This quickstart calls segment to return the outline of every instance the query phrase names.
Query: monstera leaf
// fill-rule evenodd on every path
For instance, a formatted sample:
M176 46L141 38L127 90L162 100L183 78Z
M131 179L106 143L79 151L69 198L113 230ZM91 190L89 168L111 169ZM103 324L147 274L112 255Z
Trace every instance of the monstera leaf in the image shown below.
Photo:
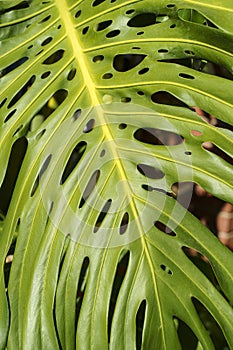
M0 349L6 349L207 349L233 348L233 313L232 309L233 267L232 253L203 225L187 210L192 194L188 192L185 205L179 204L179 192L174 194L174 184L185 182L197 183L210 193L233 204L232 155L233 24L232 19L233 8L231 0L136 0L132 1L114 0L28 0L24 1L0 1L0 36L1 40L0 73L0 111L1 117L0 138L1 220L0 253L2 263L0 293ZM216 117L222 127L213 126L198 116L194 106ZM195 250L206 260L197 262L190 255L190 248ZM6 268L6 256L14 255L11 268ZM203 146L206 141L214 144L216 153ZM217 344L216 333L220 337L223 345Z

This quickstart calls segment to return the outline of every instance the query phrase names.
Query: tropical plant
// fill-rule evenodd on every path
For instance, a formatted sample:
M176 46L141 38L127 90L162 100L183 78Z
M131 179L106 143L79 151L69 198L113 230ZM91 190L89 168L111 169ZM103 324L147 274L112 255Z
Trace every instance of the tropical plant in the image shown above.
M176 195L173 189L183 182L197 183L212 195L233 204L232 157L232 133L233 9L232 0L33 0L21 1L11 0L0 2L0 35L1 45L0 68L0 147L1 213L0 257L2 263L0 293L0 349L7 349L170 349L233 349L233 314L232 307L233 275L232 252L222 245L214 235L187 210L191 194L183 207L179 202L179 190ZM195 113L194 106L216 117L221 126L212 126ZM219 152L204 147L203 142L211 142ZM192 257L190 249L196 250L203 259Z

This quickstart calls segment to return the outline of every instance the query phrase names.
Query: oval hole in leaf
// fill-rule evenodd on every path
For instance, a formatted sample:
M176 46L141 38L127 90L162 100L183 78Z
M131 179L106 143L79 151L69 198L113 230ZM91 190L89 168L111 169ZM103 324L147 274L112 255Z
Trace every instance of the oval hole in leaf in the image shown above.
M140 305L137 312L136 317L136 350L141 350L142 345L143 331L145 320L146 304L146 300L143 300Z
M50 43L53 39L52 37L49 37L45 39L41 44L41 46L44 46Z
M111 79L113 76L113 74L111 73L105 73L102 77L102 79Z
M108 319L108 342L110 342L111 330L112 321L118 296L120 291L120 289L126 274L129 262L130 255L129 251L121 251L121 256L117 265L114 280L113 282L111 295L109 304Z
M89 30L89 26L87 26L82 29L82 33L83 35L87 34L88 30Z
M180 343L181 349L183 350L187 350L187 349L191 350L195 350L197 349L198 339L190 327L184 322L180 319L176 317L173 317L174 322L176 325L177 332ZM177 324L178 322L178 326L177 328Z
M131 10L127 10L126 13L127 14L131 14L135 12L135 10L133 9L129 9Z
M125 212L122 218L120 226L119 232L121 235L125 233L128 227L129 221L129 214L126 212Z
M8 114L4 120L4 124L5 123L16 113L17 109L15 109L10 112Z
M146 55L140 54L117 54L119 55L115 55L113 61L113 65L114 69L120 72L124 72L128 71L132 69L138 65L145 59Z
M90 261L88 257L85 257L83 261L82 266L80 272L77 289L76 298L75 326L75 331L77 328L77 326L81 308L85 292L88 275L89 269L89 265Z
M138 73L140 75L142 75L148 72L149 70L149 68L145 68L141 69Z
M41 79L44 79L48 77L51 73L50 71L48 71L44 72L41 76Z
M43 164L40 169L39 173L32 187L32 189L30 195L32 197L36 191L38 187L40 182L43 175L47 169L51 160L52 156L51 153L45 160Z
M230 347L225 337L221 328L217 321L208 310L199 300L194 297L191 298L191 299L199 317L207 331L214 345L215 350L216 349L230 349Z
M78 10L75 14L75 18L76 18L80 17L81 13L81 10Z
M169 275L173 275L173 273L166 265L162 264L161 263L160 268Z
M189 56L193 56L196 54L192 51L190 50L186 50L183 52Z
M14 96L9 103L7 107L10 108L19 101L30 88L32 86L36 79L36 77L34 74L24 85Z
M44 64L49 65L57 62L64 56L65 50L61 49L60 49L56 51L41 63Z
M94 63L98 63L104 60L104 56L102 55L96 55L98 56L94 56L92 60L93 60Z
M50 19L51 17L51 15L49 15L47 16L40 21L39 20L39 24L44 23Z
M160 230L161 231L169 235L174 237L175 235L176 237L176 233L173 231L167 226L161 222L159 221L155 221L154 224L154 226Z
M108 38L112 38L119 35L120 34L120 30L117 29L117 30L110 31L110 32L106 34L107 39Z
M4 98L0 104L0 108L2 108L6 102L7 100L7 98Z
M0 188L0 199L1 197L0 206L0 212L7 214L8 209L18 176L21 167L27 150L28 142L25 137L21 137L13 143L6 170L5 174L4 179Z
M155 189L151 186L144 184L141 186L145 191L151 192Z
M85 204L87 200L90 196L94 189L99 179L100 174L100 170L96 170L91 176L88 182L84 191L81 199L79 204L79 208L82 208L84 204Z
M94 233L96 233L99 229L103 222L111 206L112 201L110 198L105 204L100 213L96 221L94 228Z
M112 20L108 20L98 23L96 30L97 31L101 31L107 28L112 24Z
M104 2L106 0L95 0L92 4L93 7L97 6Z
M104 149L103 149L100 154L100 156L101 158L105 156L106 152Z
M195 79L195 77L186 73L179 73L179 76L182 78L191 80Z
M19 59L12 63L8 66L2 70L0 72L0 78L17 68L24 63L30 58L27 57L23 57Z
M76 72L76 68L72 68L68 74L67 79L69 81L73 80L74 76L75 78Z
M131 102L131 98L129 97L122 97L121 100L122 103L127 103Z
M152 128L143 128L136 130L134 134L135 139L139 141L147 144L158 145L164 145L169 146L181 144L183 141L183 137L175 133L168 131Z
M166 175L159 169L158 169L146 164L138 164L137 166L137 170L143 175L149 178L154 179L160 179L164 177Z
M35 56L39 56L44 50L43 49L39 51Z
M95 123L95 119L90 119L87 123L83 130L84 133L88 133L92 131L94 127Z
M118 126L120 130L126 129L127 128L127 124L123 123L120 123L122 124L118 124L120 125Z
M72 118L75 122L79 117L81 114L82 110L80 108L78 109L74 112L74 113L72 117Z
M176 97L170 93L166 91L158 91L151 95L151 98L152 102L160 104L183 107L189 108L190 107L183 102Z
M82 141L78 143L72 151L64 169L60 182L61 185L64 184L64 183L70 175L81 159L86 149L87 145L88 144L84 141Z
M127 25L130 27L144 27L152 25L156 23L156 15L153 13L147 12L149 13L142 13L135 16L128 21Z
M158 53L168 53L170 51L167 49L160 49L159 48Z

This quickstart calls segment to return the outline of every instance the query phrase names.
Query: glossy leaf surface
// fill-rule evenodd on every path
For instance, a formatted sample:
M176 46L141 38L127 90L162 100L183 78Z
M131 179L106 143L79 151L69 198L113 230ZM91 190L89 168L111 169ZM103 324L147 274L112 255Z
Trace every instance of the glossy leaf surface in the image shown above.
M211 350L216 348L200 315L200 309L215 319L228 349L233 348L232 275L232 254L202 224L180 205L172 190L173 183L182 182L196 182L211 194L233 204L232 157L232 124L233 25L232 19L233 7L230 0L197 0L151 1L91 0L77 1L69 0L29 1L1 1L0 16L1 55L0 60L0 165L1 192L4 216L0 241L2 268L0 291L0 348L19 349L142 349L182 349L184 333L181 328L190 330L194 344L193 349L200 348ZM16 168L11 197L6 200L10 164L17 164L12 150L18 147L21 165ZM208 259L207 273L197 266L186 252L187 248L193 248ZM222 122L224 127L215 127L198 116L192 107L198 107ZM7 286L3 273L6 255L13 246L14 255ZM223 158L202 147L204 142L211 142L223 152ZM186 203L187 207L191 199L191 192ZM214 75L209 67L215 68Z

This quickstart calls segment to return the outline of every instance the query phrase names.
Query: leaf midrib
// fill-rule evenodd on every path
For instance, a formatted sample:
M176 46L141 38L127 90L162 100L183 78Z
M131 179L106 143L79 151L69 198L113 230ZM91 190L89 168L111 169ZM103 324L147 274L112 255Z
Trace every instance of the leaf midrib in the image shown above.
M61 19L64 24L65 29L67 34L67 38L70 42L73 50L74 55L80 67L80 70L82 74L84 83L89 94L91 99L92 105L95 108L97 117L99 120L105 140L109 143L109 147L116 164L119 175L122 180L123 185L125 189L125 192L129 198L133 215L137 218L137 212L135 204L132 200L132 190L127 178L125 171L118 154L117 150L115 146L111 147L111 141L115 141L113 137L107 122L104 117L103 109L100 102L96 91L96 87L93 81L90 73L89 68L86 62L85 55L80 42L74 25L72 19L69 8L67 5L66 0L55 0L56 5ZM143 231L140 227L140 232L143 237Z

